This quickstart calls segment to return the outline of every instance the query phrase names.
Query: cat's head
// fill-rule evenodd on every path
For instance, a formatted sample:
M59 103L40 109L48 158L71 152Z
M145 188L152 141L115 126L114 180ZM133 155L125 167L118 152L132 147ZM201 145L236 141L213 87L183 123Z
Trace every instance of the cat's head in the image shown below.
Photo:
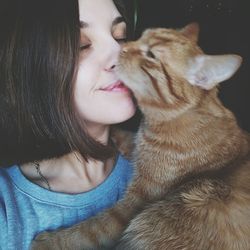
M182 103L187 103L194 105L206 93L215 88L217 84L228 79L236 72L240 65L242 60L240 56L236 55L205 55L197 44L199 29L198 24L192 23L180 30L167 29L163 28L148 29L142 34L141 38L136 41L125 44L122 49L119 59L117 70L120 77L132 91L139 103L146 103L153 105L175 107Z

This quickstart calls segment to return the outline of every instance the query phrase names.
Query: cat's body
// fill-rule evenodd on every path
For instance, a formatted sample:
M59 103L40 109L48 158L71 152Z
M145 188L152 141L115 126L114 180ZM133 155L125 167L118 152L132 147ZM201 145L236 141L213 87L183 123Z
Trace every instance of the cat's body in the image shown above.
M131 221L117 247L119 249L170 250L250 250L250 138L238 126L233 114L222 105L217 97L217 90L215 86L218 82L228 79L238 68L241 60L238 56L206 56L196 44L198 29L196 25L191 25L180 31L165 29L155 29L146 31L138 41L126 44L120 57L119 75L132 90L143 114L143 118L135 140L135 148L133 152L133 160L135 164L135 174L124 199L115 206L102 214L71 228L50 234L42 234L34 245L34 249L90 249L112 245Z
M142 173L150 177L148 183L142 182L146 186L150 186L154 190L154 179L162 183L163 192L170 189L165 183L170 184L171 190L158 201L148 205L146 209L133 219L126 231L117 249L136 250L163 250L167 249L176 250L244 250L250 249L250 156L249 152L250 138L236 127L233 120L214 117L214 119L202 113L193 115L201 118L197 120L191 115L186 117L187 123L183 122L180 126L178 119L174 122L167 123L161 128L168 137L167 141L147 130L139 131L140 135L136 144L140 143L138 157L146 160L139 165ZM187 130L187 124L192 122L192 128L186 136L178 141L175 136ZM206 157L209 151L214 153L212 157ZM206 125L201 123L207 119L211 120ZM147 167L153 162L155 169ZM224 129L223 135L219 132ZM176 176L183 178L182 180Z

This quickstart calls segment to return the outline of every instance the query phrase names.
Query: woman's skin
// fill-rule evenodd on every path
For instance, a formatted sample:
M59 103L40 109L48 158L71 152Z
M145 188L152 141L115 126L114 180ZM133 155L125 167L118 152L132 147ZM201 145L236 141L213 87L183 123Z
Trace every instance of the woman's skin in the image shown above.
M81 50L80 55L79 69L77 75L75 85L75 103L90 135L104 144L108 143L110 125L124 121L132 117L135 112L135 107L128 89L123 86L115 74L115 68L121 45L126 38L126 25L112 0L79 0L80 20L82 25L81 30L81 40L79 45ZM87 162L81 159L77 153L73 152L60 158L47 160L39 162L42 175L47 179L52 191L75 194L87 191L95 187L105 180L113 168L114 159L109 159L105 162L98 161L91 159ZM33 182L47 189L47 185L38 174L36 169L33 163L21 165L21 170L26 177Z

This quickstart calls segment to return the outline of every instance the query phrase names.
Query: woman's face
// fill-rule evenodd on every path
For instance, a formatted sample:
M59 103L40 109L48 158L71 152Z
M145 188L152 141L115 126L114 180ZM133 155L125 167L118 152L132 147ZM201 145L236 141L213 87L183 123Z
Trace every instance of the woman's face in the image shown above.
M115 73L115 68L120 50L121 43L126 39L126 25L112 0L79 0L80 20L82 25L81 32L81 40L80 44L81 48L80 57L79 68L76 81L75 90L75 98L77 109L79 110L81 117L85 120L87 125L101 124L106 125L122 122L130 118L135 112L135 107L131 98L131 94L127 88L122 85Z

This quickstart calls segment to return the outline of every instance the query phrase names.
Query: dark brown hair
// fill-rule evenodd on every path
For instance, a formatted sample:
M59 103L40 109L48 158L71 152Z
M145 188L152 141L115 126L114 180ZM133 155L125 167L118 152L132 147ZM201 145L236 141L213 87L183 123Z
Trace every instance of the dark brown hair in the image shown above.
M3 0L0 4L0 129L0 166L5 166L61 156L72 151L77 151L86 159L91 158L103 160L111 156L115 152L111 146L105 146L91 138L86 132L83 122L79 118L73 101L74 79L78 66L79 42L80 38L79 9L77 0Z
M124 18L127 25L127 38L128 40L132 40L134 37L134 31L135 29L133 21L132 21L134 17L133 18L134 10L134 3L133 5L134 0L113 0L113 1L116 6L118 10Z

